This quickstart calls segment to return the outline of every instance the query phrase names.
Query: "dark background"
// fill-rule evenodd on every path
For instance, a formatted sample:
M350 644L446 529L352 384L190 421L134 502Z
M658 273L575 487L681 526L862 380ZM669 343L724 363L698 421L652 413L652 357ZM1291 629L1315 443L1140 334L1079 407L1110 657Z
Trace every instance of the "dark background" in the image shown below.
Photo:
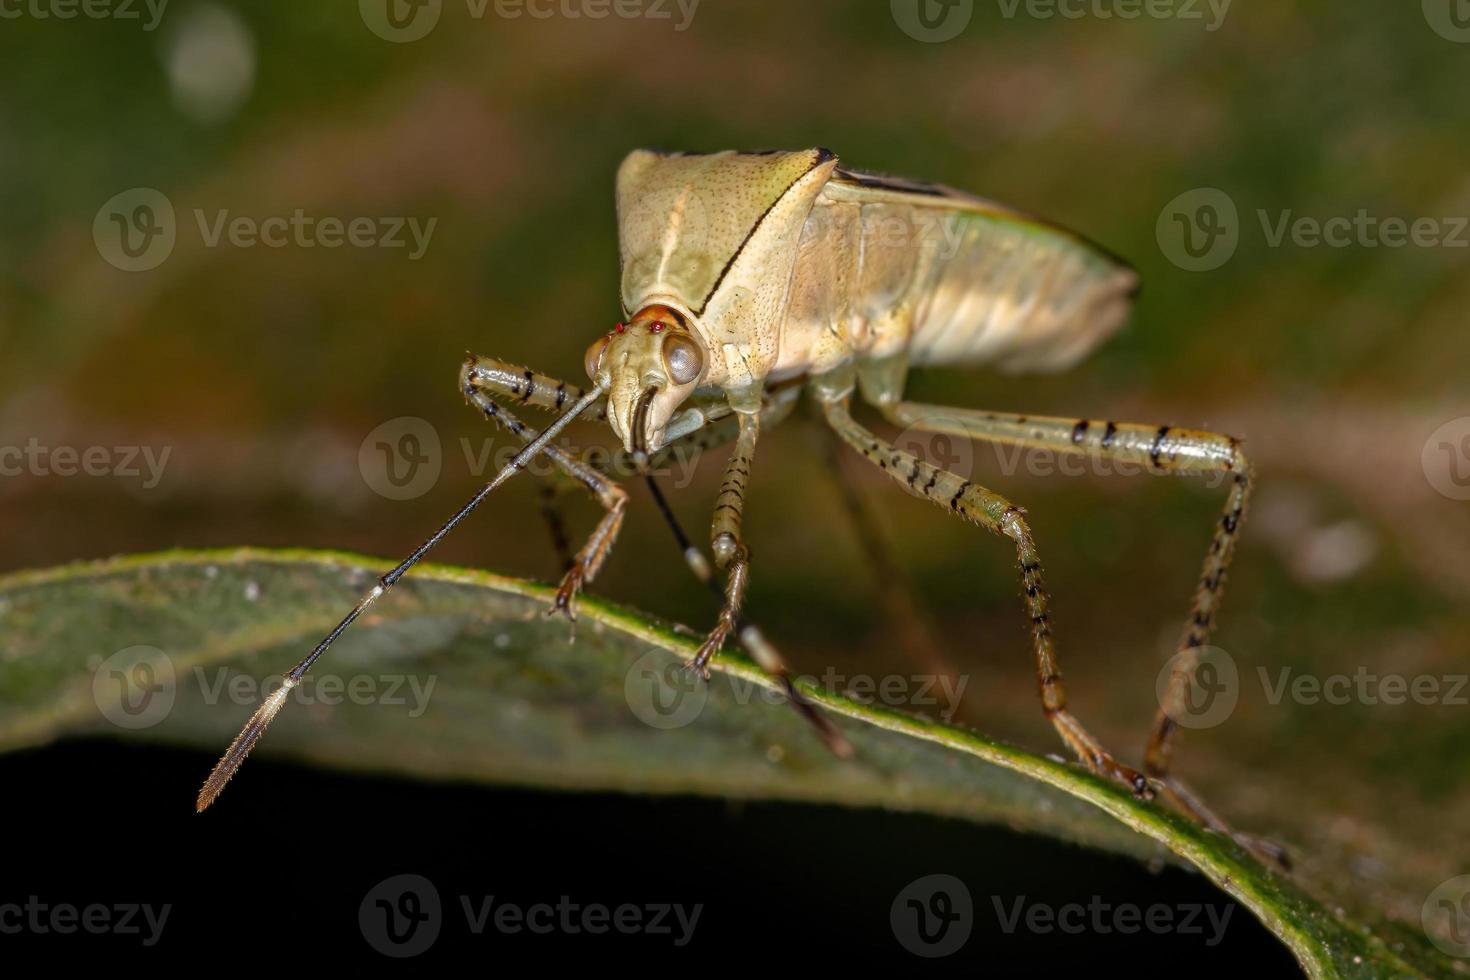
M560 795L344 776L252 759L250 782L231 787L229 804L195 817L187 792L214 761L208 754L76 741L45 750L17 753L0 762L0 779L49 789L27 807L25 838L5 865L5 902L38 895L52 904L173 903L158 944L144 948L141 935L4 935L11 956L107 957L109 962L290 969L294 963L352 967L390 963L367 943L357 914L365 896L387 877L414 873L431 881L442 902L439 937L407 963L432 969L676 968L710 974L849 970L1074 976L1104 962L1145 975L1180 967L1193 976L1298 975L1292 957L1269 932L1202 877L1176 868L1151 871L1129 860L1019 834L936 818L829 807L597 795ZM458 897L468 895L477 909L486 895L523 906L569 897L584 905L703 904L689 944L676 948L672 936L613 933L598 936L470 931ZM1098 897L1113 905L1213 906L1227 920L1219 940L1201 911L1201 934L1002 930L992 897L1005 904L1087 905ZM894 897L913 880L939 872L964 881L973 901L973 930L961 951L941 959L920 959L899 946L889 916Z
M0 478L0 569L13 570L136 551L246 544L403 555L478 485L457 445L489 435L451 387L466 347L578 379L583 348L618 315L612 173L629 148L832 147L847 164L954 184L1075 226L1136 264L1145 284L1134 324L1073 372L1043 378L932 370L912 379L915 398L973 407L1209 427L1242 436L1261 470L1216 642L1247 672L1446 674L1465 669L1470 518L1421 456L1440 427L1466 418L1465 249L1270 243L1256 216L1445 218L1469 214L1470 49L1435 4L1307 1L1232 4L1222 21L1042 16L983 0L953 40L917 41L884 2L701 2L686 30L664 19L472 16L455 0L425 38L397 44L375 35L354 3L170 1L156 30L118 19L13 17L0 30L0 445L170 447L162 481L28 473ZM0 901L35 891L55 901L172 901L177 924L164 946L217 942L218 956L267 965L281 942L316 958L370 955L353 916L364 891L390 873L420 872L453 892L707 903L690 962L764 969L769 941L840 967L847 949L913 966L886 924L888 902L907 881L937 871L962 877L976 896L1034 894L1056 904L1096 894L1218 901L1198 878L954 821L815 807L566 795L389 781L298 768L263 748L223 810L195 820L188 803L215 747L193 752L89 741L27 749L2 760L11 846ZM1291 845L1307 882L1357 896L1415 929L1424 895L1467 866L1463 707L1271 703L1254 687L1225 726L1185 736L1179 768L1234 823ZM1136 760L1221 497L1188 481L1011 472L977 449L975 474L1027 507L1047 563L1063 663L1078 711L1107 744ZM839 501L822 443L796 423L762 440L746 526L758 556L750 603L799 669L886 672L898 645ZM836 474L865 493L945 656L977 675L960 720L1038 751L1062 751L1037 709L1009 552L849 465ZM964 957L1065 973L1102 955L1214 966L1289 962L1242 912L1217 951L1178 937L985 936ZM438 220L422 259L384 248L205 248L191 209L246 215L416 216ZM711 616L640 493L622 539L598 593L697 626ZM556 572L528 480L443 544L436 559L546 578ZM443 476L407 502L379 497L358 467L358 447L375 427L406 415L428 420L445 444ZM139 186L163 191L179 213L178 244L156 269L122 272L91 233L103 202ZM1201 187L1221 190L1239 210L1239 248L1216 269L1183 269L1167 218L1172 201ZM674 500L687 525L701 533L720 470L708 462ZM50 954L48 937L0 937ZM578 531L595 516L580 502L569 509Z

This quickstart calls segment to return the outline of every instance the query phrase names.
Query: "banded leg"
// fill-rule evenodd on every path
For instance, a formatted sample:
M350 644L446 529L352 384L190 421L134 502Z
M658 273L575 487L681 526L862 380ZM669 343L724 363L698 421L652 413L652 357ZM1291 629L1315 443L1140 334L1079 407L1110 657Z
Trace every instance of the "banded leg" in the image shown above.
M724 600L715 626L706 638L688 668L709 679L708 664L721 648L738 620L748 583L750 570L750 552L742 536L743 507L760 428L760 415L755 413L739 413L736 445L728 462L712 516L711 543L716 565L726 573Z
M460 388L471 401L470 386L510 402L561 412L565 405L574 403L584 395L584 389L552 377L494 358L469 353L461 371ZM581 420L606 421L606 399L601 399L582 412Z
M821 400L827 422L847 444L885 472L910 494L928 500L985 529L1011 539L1015 547L1031 626L1031 635L1043 711L1070 749L1093 771L1125 784L1141 799L1151 798L1152 790L1145 776L1115 760L1067 709L1067 701L1049 623L1049 598L1043 587L1041 565L1034 541L1021 509L999 495L946 470L931 465L875 436L852 419L849 410L850 395L843 394Z
M638 471L630 455L622 451L614 454L609 467L600 467L553 443L543 451L559 470L593 495L605 508L604 518L565 574L553 609L574 617L575 593L596 574L617 536L626 504L626 492L605 470L631 473ZM582 388L490 357L471 355L462 368L460 382L463 393L487 417L524 442L533 439L537 433L496 402L496 398L551 410L582 397ZM739 423L723 398L702 400L679 416L684 433L653 453L646 466L655 472L677 457L719 446L736 437ZM797 385L772 390L764 399L760 417L773 425L790 413L800 389ZM709 566L698 549L686 548L685 560L700 579L709 579ZM605 419L605 401L600 401L583 412L582 419Z
M585 487L604 508L604 515L563 574L548 615L560 612L575 621L575 600L583 585L593 580L609 554L622 525L627 503L627 493L618 483L555 444L548 444L542 452L558 469ZM532 441L540 433L528 427L497 402L493 396L498 395L549 409L582 397L581 390L527 370L514 374L506 371L502 362L471 356L461 369L460 384L462 392L486 417L524 442ZM605 417L605 402L600 402L584 412L583 417ZM538 382L542 390L538 400Z
M892 423L1012 446L1082 455L1145 466L1150 472L1230 478L1230 489L1194 592L1191 610L1176 651L1170 684L1155 717L1146 749L1144 769L1174 805L1202 825L1229 836L1268 861L1289 869L1288 853L1277 843L1233 830L1169 770L1178 716L1186 709L1191 683L1198 665L1198 650L1206 643L1216 623L1225 577L1247 508L1252 484L1252 468L1237 438L1200 430L1098 420L1019 416L879 399L879 407Z
M1252 483L1251 467L1237 439L1200 430L1106 421L1006 415L901 402L884 407L884 413L893 423L1019 447L1095 456L1146 467L1150 472L1230 477L1230 489L1195 591L1190 613L1177 648L1173 682L1155 717L1145 756L1145 770L1150 777L1167 779L1177 718L1185 707L1198 659L1198 648L1206 644L1215 625L1226 574L1246 510Z
M487 396L486 392L512 397L539 407L552 407L564 390L569 398L578 398L576 387L488 358L471 357L462 371L461 386L467 397L489 417L523 441L535 440L537 433ZM795 709L812 725L829 749L840 758L851 758L854 749L845 737L796 690L783 658L753 623L741 619L737 614L731 619L739 640L759 666L776 680ZM737 437L742 424L723 399L699 403L683 415L682 433L648 458L647 467L654 472L681 453L699 452L722 445ZM710 566L700 551L691 544L650 475L649 486L660 509L678 541L691 571L705 584L714 588ZM617 487L601 468L577 458L576 454L549 444L544 451L563 472L578 479L595 496L599 495L595 481L587 479L588 471ZM800 392L800 384L773 387L764 394L759 419L772 426L789 415ZM613 465L621 471L634 472L636 468L630 453L618 452ZM583 417L606 417L601 402L585 411Z
M789 702L814 728L832 753L841 759L851 758L855 751L847 738L796 689L784 659L753 623L744 618L738 610L730 610L730 620L738 640L760 667L780 685ZM648 473L646 480L649 491L672 533L692 572L722 603L722 616L727 606L726 595L714 581L712 568L684 531L652 475ZM785 390L767 390L759 418L767 426L780 422L790 413L800 389L799 383ZM687 442L703 437L699 449L725 443L736 436L734 426L740 420L730 419L683 437L680 441ZM657 452L652 459L656 463L659 458Z

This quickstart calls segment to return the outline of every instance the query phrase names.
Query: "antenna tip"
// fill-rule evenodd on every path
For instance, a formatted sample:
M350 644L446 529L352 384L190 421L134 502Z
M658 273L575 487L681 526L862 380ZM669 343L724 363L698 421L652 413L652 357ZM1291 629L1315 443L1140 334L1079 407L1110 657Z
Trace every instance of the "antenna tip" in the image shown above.
M229 780L244 761L254 744L279 711L297 682L289 675L283 679L282 685L265 700L247 722L211 772L196 797L196 813L201 812L212 804Z

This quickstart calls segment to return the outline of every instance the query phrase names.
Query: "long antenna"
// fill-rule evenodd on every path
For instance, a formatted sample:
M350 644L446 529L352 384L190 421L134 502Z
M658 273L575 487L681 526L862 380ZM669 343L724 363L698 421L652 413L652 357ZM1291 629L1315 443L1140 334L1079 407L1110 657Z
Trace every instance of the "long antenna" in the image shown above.
M265 700L247 722L216 765L203 785L196 800L196 811L203 811L212 803L248 755L253 746L284 704L289 694L319 657L373 602L386 592L462 521L495 489L524 467L568 424L599 399L604 393L602 386L595 386L519 452L480 490L407 558L379 579L374 586L324 639L283 678L283 684Z

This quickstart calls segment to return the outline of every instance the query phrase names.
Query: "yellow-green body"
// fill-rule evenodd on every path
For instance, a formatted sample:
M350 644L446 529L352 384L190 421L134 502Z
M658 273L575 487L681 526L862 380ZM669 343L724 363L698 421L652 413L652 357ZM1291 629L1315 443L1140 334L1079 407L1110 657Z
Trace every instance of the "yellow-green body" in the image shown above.
M765 153L663 154L641 149L627 156L617 176L622 306L627 317L655 304L679 311L706 349L706 372L699 386L724 388L739 411L744 392L758 391L763 382L805 374L822 375L853 361L904 355L907 364L989 364L1010 370L1053 370L1069 366L1117 329L1126 317L1137 278L1131 269L1081 238L993 203L942 187L846 170L828 150Z

